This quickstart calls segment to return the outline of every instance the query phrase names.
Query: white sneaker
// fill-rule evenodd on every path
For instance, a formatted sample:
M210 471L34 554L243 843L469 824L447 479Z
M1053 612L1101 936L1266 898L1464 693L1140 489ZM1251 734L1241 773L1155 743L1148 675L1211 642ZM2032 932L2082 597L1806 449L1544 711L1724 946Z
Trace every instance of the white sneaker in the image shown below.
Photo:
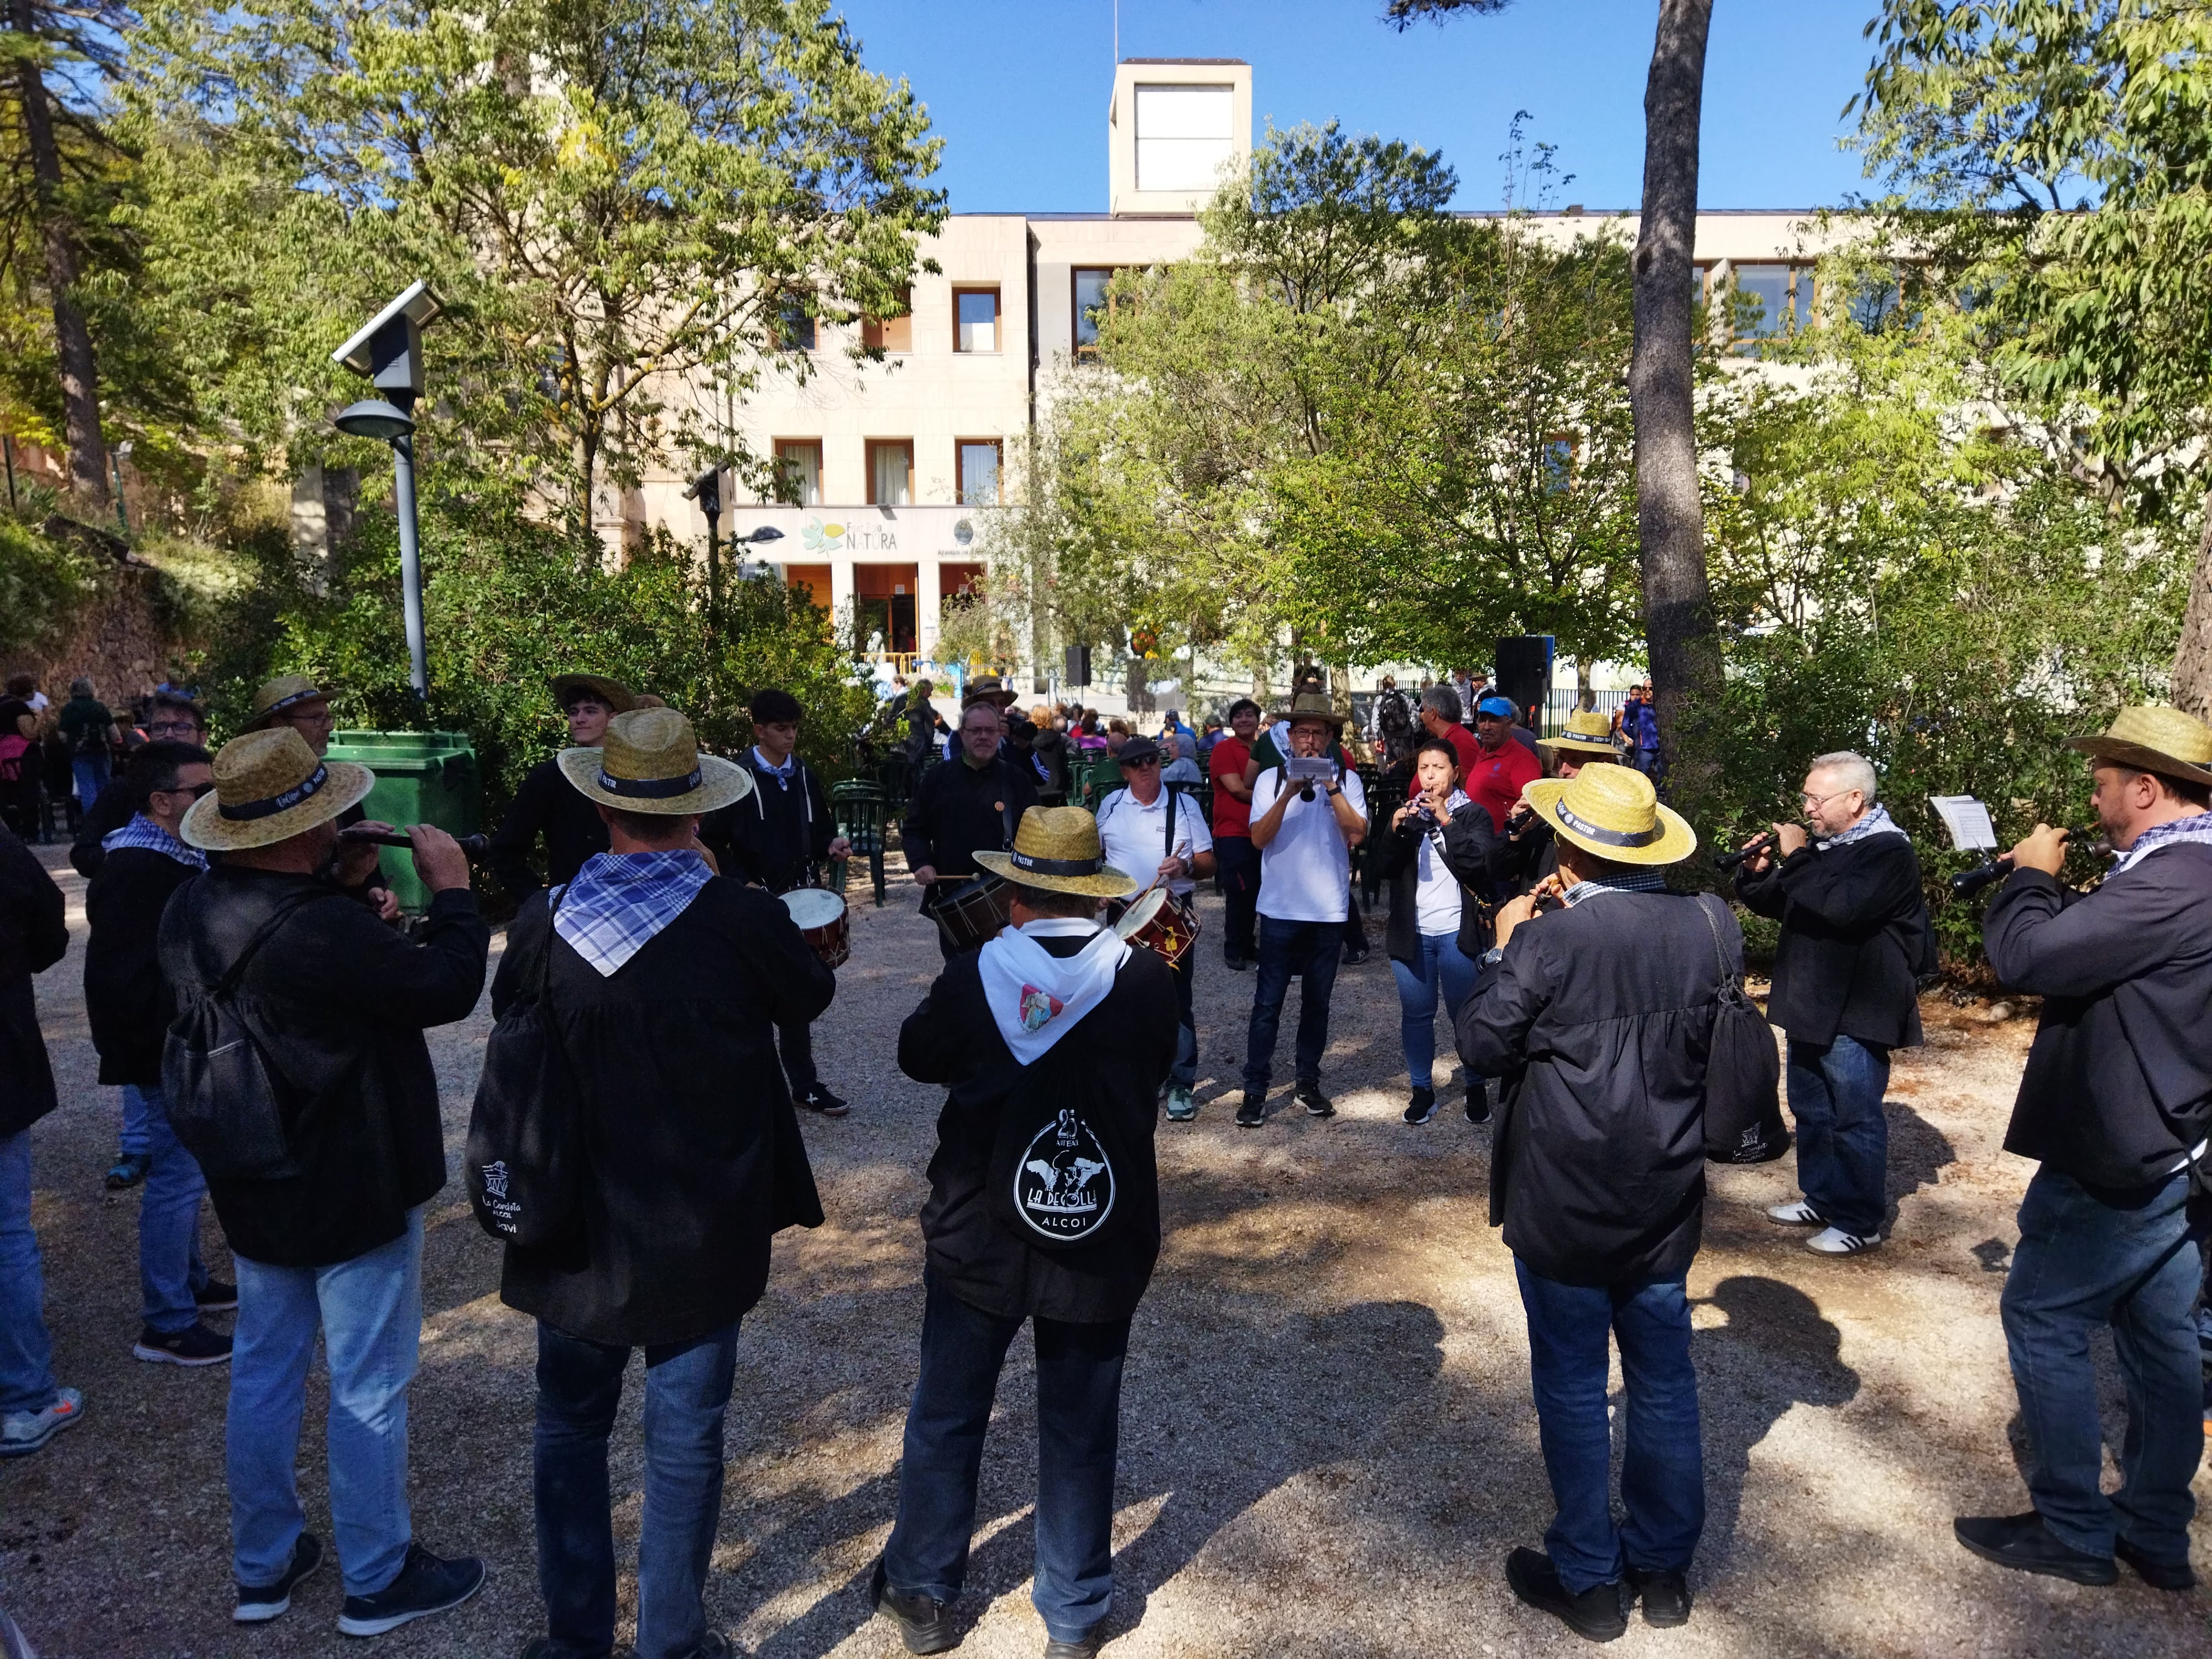
M1867 1237L1850 1234L1833 1226L1829 1226L1806 1240L1806 1248L1818 1253L1832 1255L1849 1255L1878 1249L1882 1242L1878 1236Z
M1825 1218L1806 1200L1801 1199L1768 1207L1767 1213L1771 1219L1781 1224L1819 1226L1825 1225Z

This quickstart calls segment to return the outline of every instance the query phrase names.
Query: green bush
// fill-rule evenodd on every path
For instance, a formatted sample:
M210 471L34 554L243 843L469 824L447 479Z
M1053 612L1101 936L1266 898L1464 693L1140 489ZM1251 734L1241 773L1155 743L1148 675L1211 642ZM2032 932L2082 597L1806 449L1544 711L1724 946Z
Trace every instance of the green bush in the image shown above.
M45 537L15 518L0 513L0 653L12 656L50 640L63 630L76 611L98 595L102 573L94 559L76 549Z

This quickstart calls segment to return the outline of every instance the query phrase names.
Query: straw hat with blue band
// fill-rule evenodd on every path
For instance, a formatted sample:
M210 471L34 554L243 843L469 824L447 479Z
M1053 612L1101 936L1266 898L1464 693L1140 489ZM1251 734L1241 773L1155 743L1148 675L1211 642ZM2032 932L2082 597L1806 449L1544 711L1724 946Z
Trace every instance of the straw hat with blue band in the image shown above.
M1536 745L1540 753L1554 760L1612 762L1620 758L1611 733L1610 723L1606 716L1593 710L1577 710L1571 713L1563 729L1550 738L1538 739Z
M1694 832L1679 814L1657 803L1652 782L1641 772L1616 764L1589 767L1573 779L1532 781L1523 792L1534 811L1559 836L1582 849L1616 863L1662 866L1690 857L1698 845Z
M180 827L181 838L189 845L211 851L234 851L273 845L337 817L363 799L374 786L374 775L368 768L350 763L322 761L296 729L281 726L243 734L224 745L213 759L214 789L188 809Z
M1010 851L977 850L971 854L978 866L1021 885L1098 898L1122 898L1139 891L1143 883L1106 864L1095 817L1081 806L1030 807L1023 813Z
M700 754L690 723L679 711L652 707L617 714L609 722L601 747L567 749L558 758L568 781L590 800L619 810L647 814L676 816L708 812L744 799L752 793L753 784L744 768L720 757Z
M327 701L329 694L307 676L293 675L273 678L257 688L251 701L248 720L244 729L248 732L268 729L273 718L306 702Z

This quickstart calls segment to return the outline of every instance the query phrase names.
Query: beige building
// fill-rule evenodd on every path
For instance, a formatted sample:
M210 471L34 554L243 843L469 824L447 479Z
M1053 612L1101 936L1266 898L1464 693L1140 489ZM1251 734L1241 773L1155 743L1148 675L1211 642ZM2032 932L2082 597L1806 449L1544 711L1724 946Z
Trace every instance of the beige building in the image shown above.
M734 413L734 428L754 453L775 456L799 489L802 506L726 498L722 535L737 539L771 528L779 537L749 548L850 627L855 647L906 672L933 659L945 604L980 576L979 530L1002 506L1005 462L1042 398L1095 335L1093 319L1114 271L1185 258L1201 240L1195 215L1224 172L1242 163L1252 143L1252 71L1239 59L1130 59L1118 64L1107 112L1110 199L1103 214L955 215L919 251L939 273L916 275L908 316L846 329L825 324L802 328L792 343L805 374L772 374ZM1701 213L1694 252L1705 286L1724 276L1763 298L1770 322L1810 314L1814 243L1802 212ZM708 526L678 476L662 473L606 512L600 526L612 542L638 525L664 524L679 538L702 541ZM1632 241L1635 216L1593 216L1572 207L1534 220L1540 233L1566 240L1606 224ZM883 362L854 362L851 349L862 343L884 348Z

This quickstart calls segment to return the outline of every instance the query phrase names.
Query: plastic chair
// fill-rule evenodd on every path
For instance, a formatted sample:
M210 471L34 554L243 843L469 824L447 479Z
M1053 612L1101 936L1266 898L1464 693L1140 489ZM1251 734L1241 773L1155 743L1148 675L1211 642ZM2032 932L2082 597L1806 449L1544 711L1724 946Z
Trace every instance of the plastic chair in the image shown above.
M882 908L887 900L884 859L887 811L884 793L879 786L859 780L843 780L831 784L830 797L839 831L851 842L854 856L866 856L869 862L876 908ZM850 863L849 860L839 868L841 890Z

